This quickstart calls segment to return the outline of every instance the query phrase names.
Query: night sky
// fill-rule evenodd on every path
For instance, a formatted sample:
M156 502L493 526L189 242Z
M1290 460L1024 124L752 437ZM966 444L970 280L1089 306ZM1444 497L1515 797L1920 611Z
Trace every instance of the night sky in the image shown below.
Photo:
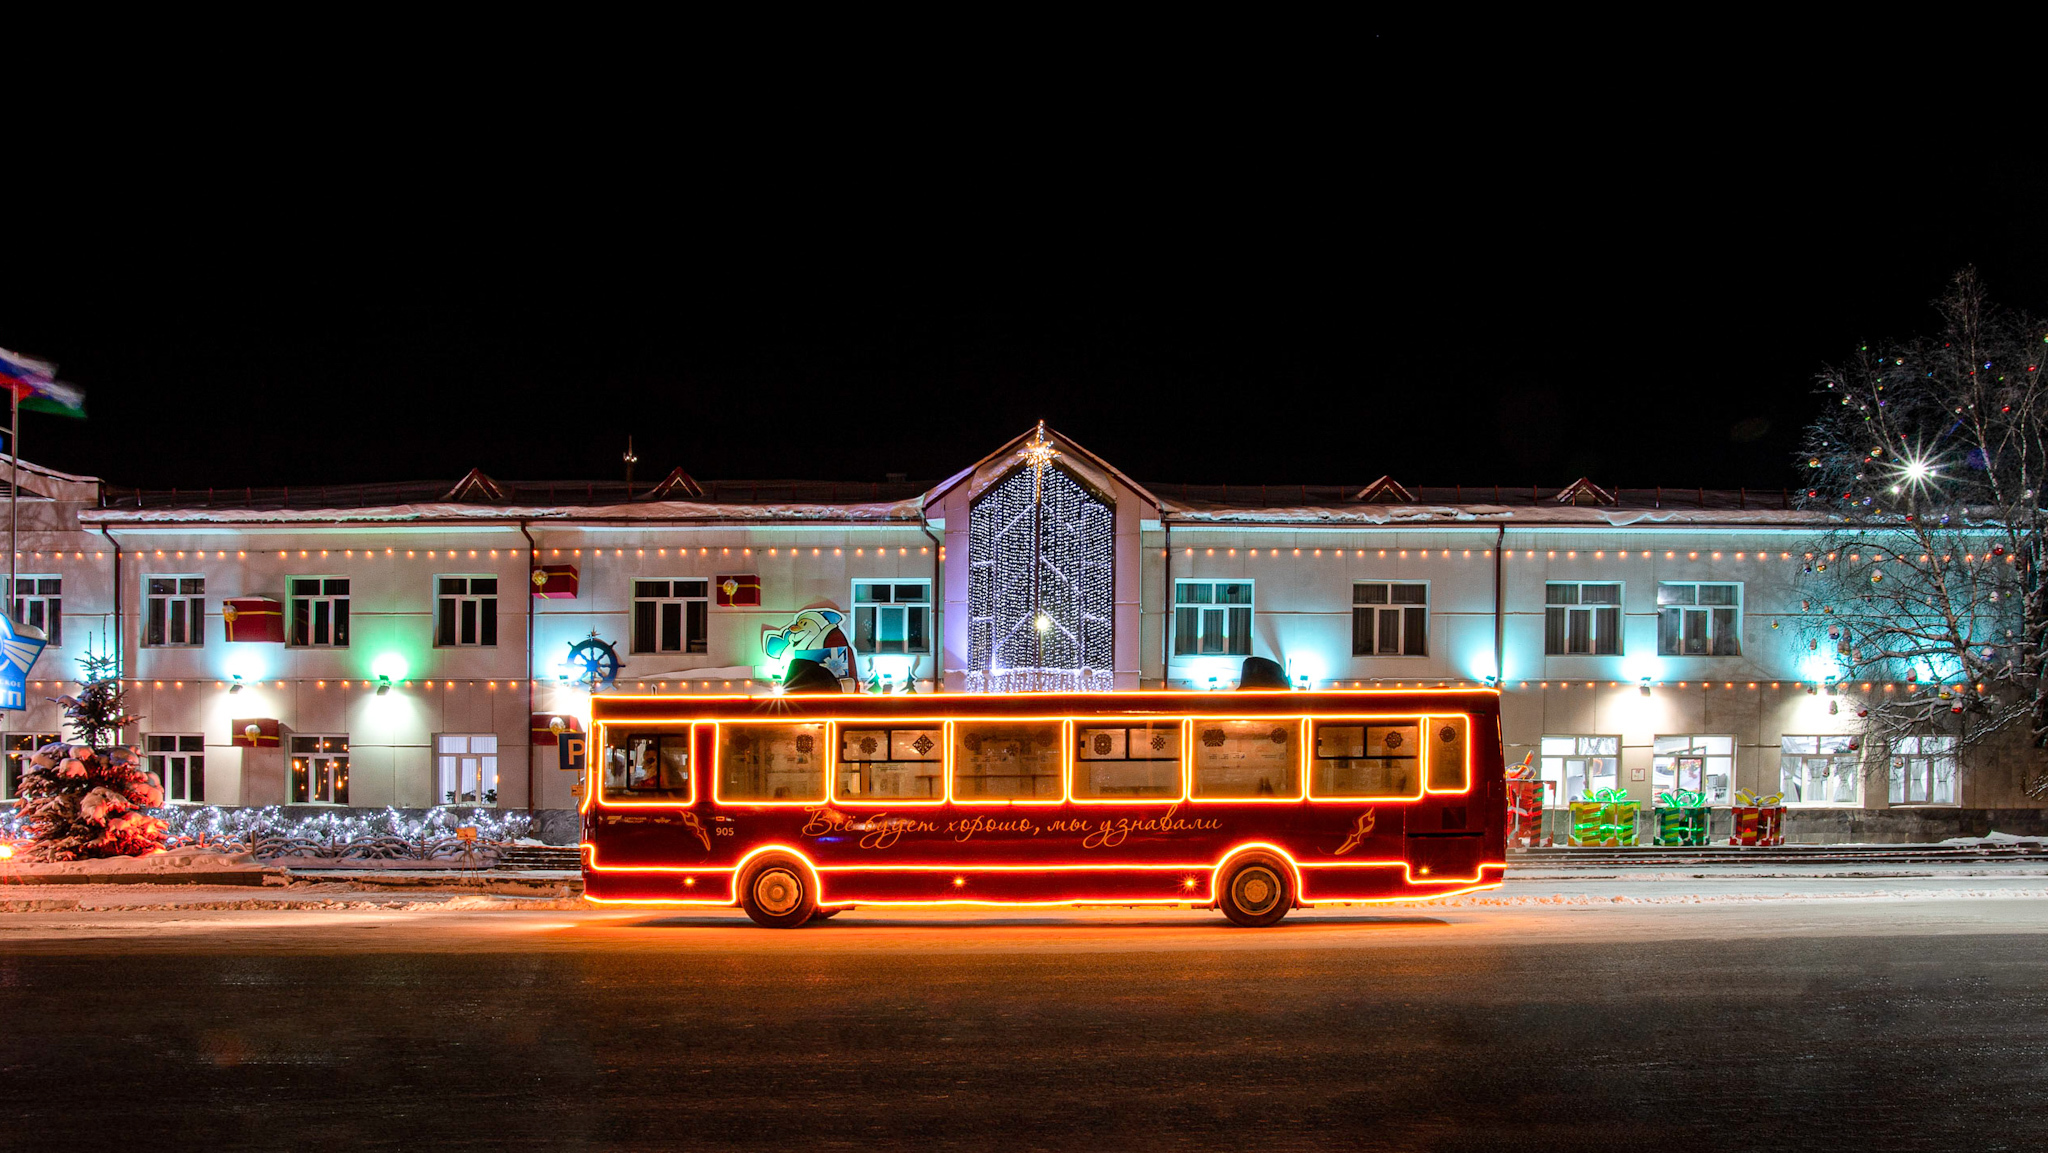
M1872 152L1887 124L1831 125L1700 97L1682 106L1619 90L1551 100L1504 88L1486 108L1443 106L1395 51L1375 41L1360 76L1321 74L1260 91L1126 88L1110 103L1008 101L971 111L899 87L890 117L832 102L725 114L641 104L631 124L484 115L379 136L345 100L307 109L289 137L258 131L173 140L144 119L93 156L75 156L16 244L0 299L0 345L50 359L88 393L89 422L25 415L26 456L125 485L178 488L452 478L475 465L506 479L615 478L630 434L647 480L679 464L702 479L944 477L1043 418L1141 480L1209 482L1562 485L1583 474L1610 486L1783 486L1817 367L1864 339L1924 330L1947 276L1974 263L2002 303L2048 313L2048 217L2037 200L2048 167L1987 146L1960 171Z

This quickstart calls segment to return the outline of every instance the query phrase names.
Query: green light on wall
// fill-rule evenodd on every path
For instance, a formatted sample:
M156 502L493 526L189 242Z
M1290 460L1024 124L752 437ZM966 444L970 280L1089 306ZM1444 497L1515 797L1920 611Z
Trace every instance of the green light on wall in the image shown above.
M392 682L404 681L409 668L407 660L400 654L388 652L375 657L370 668L374 676Z

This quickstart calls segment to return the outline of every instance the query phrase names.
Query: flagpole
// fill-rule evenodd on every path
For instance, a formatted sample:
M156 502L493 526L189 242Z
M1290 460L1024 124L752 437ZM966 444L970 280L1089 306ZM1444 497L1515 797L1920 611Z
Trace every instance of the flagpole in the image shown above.
M17 580L18 541L17 537L18 521L19 413L19 388L10 388L10 430L9 449L10 463L9 576L7 586L7 602L3 609L10 623L14 620Z

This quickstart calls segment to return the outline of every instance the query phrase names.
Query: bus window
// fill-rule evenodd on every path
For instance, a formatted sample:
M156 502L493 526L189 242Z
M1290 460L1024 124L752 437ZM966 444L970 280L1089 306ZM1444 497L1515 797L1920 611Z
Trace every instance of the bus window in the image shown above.
M1058 798L1060 794L1061 756L1060 721L999 722L995 721L963 721L955 723L953 796L955 800L1010 798Z
M690 792L690 739L688 731L662 734L628 733L614 729L608 731L604 762L604 796L608 799L629 800L633 799L660 800L687 799Z
M1299 798L1298 723L1291 720L1197 720L1194 725L1192 796L1203 798Z
M1095 727L1076 721L1073 797L1089 799L1179 799L1180 793L1181 723L1176 721Z
M824 757L824 725L820 723L796 724L721 724L719 730L719 801L729 803L760 801L816 803L825 800Z
M1431 747L1428 770L1428 787L1435 791L1464 791L1468 786L1468 747L1467 736L1469 720L1466 716L1432 717L1427 722L1437 737Z
M1312 797L1391 797L1412 795L1420 789L1419 723L1415 721L1386 722L1318 723L1315 727L1315 754L1310 789Z
M943 730L938 727L902 729L840 729L836 794L841 800L886 799L939 799L942 795L943 759Z

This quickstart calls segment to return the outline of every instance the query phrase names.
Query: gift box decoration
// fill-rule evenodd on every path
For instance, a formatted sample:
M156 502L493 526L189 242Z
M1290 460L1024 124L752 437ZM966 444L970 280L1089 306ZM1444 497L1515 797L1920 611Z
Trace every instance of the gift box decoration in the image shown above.
M579 589L579 574L576 566L565 564L551 564L536 567L532 573L535 597L542 599L576 599Z
M1543 834L1544 798L1543 782L1538 778L1531 754L1521 763L1507 769L1508 843L1509 847L1534 847L1549 843Z
M250 642L285 643L286 637L283 607L280 601L261 597L228 598L223 605L222 614L227 640L231 642Z
M1624 789L1590 789L1581 799L1570 803L1572 826L1568 843L1576 847L1599 846L1608 847L1633 846L1637 840L1636 825L1640 802L1629 799Z
M715 581L717 607L759 607L761 603L761 587L759 574L718 575Z
M1658 794L1655 816L1657 829L1655 843L1661 846L1677 845L1702 846L1707 843L1709 810L1703 792L1680 790Z
M1743 790L1737 790L1731 812L1733 820L1733 832L1729 844L1738 846L1770 847L1782 844L1785 812L1781 794L1758 796Z

